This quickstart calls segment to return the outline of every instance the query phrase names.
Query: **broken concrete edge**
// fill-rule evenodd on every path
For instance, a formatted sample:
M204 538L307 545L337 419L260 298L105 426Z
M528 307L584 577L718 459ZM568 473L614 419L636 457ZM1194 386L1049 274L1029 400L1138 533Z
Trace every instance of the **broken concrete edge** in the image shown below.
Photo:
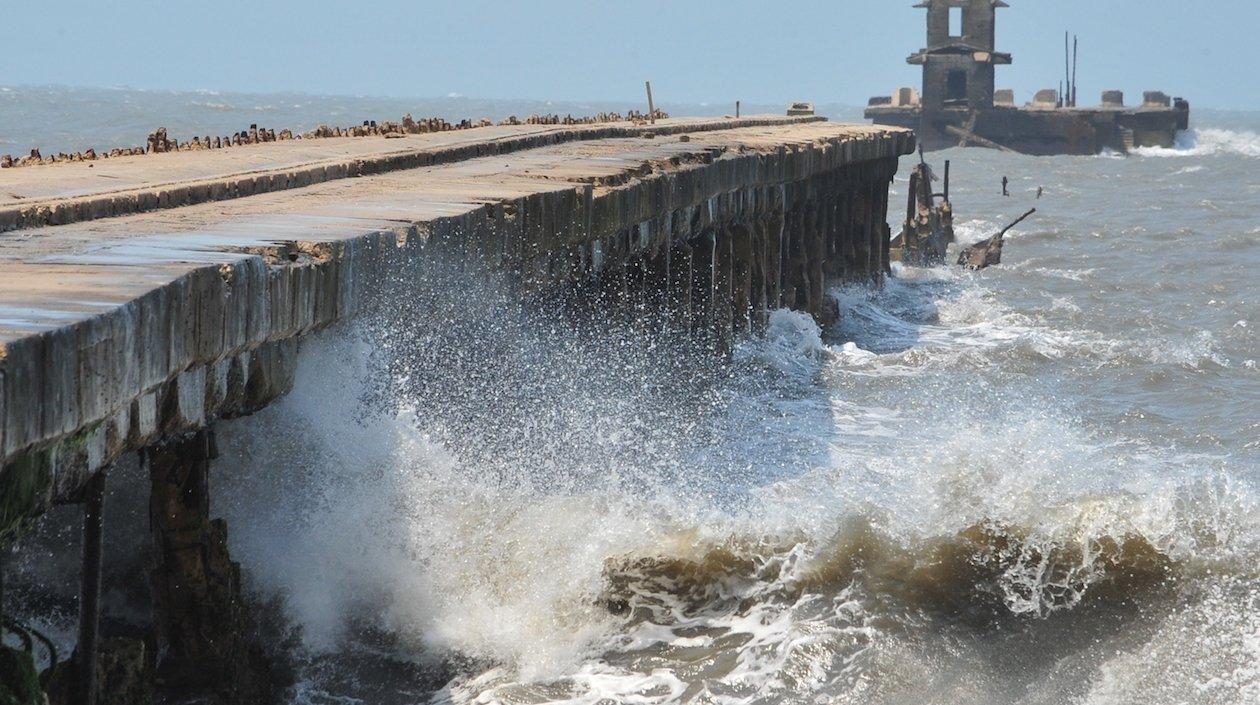
M146 447L163 438L202 428L214 420L251 415L287 393L292 388L301 337L354 317L387 280L414 277L435 248L492 268L517 270L527 283L534 271L555 271L547 262L565 257L563 251L645 225L664 214L740 208L736 193L745 187L778 188L845 167L869 163L889 180L899 157L915 151L914 133L895 129L863 137L843 136L763 150L728 151L710 162L687 163L609 188L565 184L502 203L474 207L462 214L354 233L334 242L293 241L275 246L273 252L241 252L225 247L232 261L198 267L111 310L74 323L10 341L0 351L0 543L11 540L28 520L58 501L69 501L94 473L124 453ZM283 253L297 250L313 255L292 260Z
M756 117L654 125L618 124L581 124L539 133L440 147L424 147L346 159L336 159L270 170L229 174L205 180L156 184L142 188L61 199L46 199L0 210L0 232L66 224L235 198L302 187L333 180L444 164L479 157L499 155L557 144L601 139L641 137L647 134L668 135L809 122L824 122L825 117Z

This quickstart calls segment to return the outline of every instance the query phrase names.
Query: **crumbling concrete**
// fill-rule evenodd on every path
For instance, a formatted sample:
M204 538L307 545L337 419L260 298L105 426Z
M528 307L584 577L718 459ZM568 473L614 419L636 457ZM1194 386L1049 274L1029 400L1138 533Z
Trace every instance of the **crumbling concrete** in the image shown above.
M899 87L892 95L890 104L894 106L915 106L920 104L920 99L919 92L915 89L911 87Z
M926 163L922 162L911 173L907 197L906 216L900 233L890 243L890 256L893 261L900 261L912 266L930 266L944 261L948 245L955 241L951 204L948 198L948 162L946 166L946 179L945 192L941 196L939 204L932 190L933 172Z
M1032 109L1054 109L1061 107L1059 90L1052 88L1038 90L1035 94L1032 100L1027 106Z
M1105 107L1120 108L1124 107L1124 93L1120 90L1104 90L1101 96L1101 104Z

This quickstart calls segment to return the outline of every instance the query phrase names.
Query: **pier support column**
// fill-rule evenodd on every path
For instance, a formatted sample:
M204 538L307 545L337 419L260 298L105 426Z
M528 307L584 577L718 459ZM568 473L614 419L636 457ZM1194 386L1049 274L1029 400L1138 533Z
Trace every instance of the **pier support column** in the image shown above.
M96 705L98 692L97 666L99 647L100 602L103 560L103 517L106 470L101 470L89 480L85 489L79 624L79 631L74 668L76 675L74 683L76 693L73 702L77 705Z
M750 330L752 302L753 248L753 238L751 228L741 223L731 225L729 230L731 242L731 271L732 317L733 331L738 335L747 334Z
M785 253L783 291L784 306L797 311L808 311L809 306L807 282L805 277L804 220L800 207L796 206L785 215Z
M894 180L897 167L897 163L890 159L882 168L879 181L880 185L878 192L880 200L880 206L877 215L882 214L883 218L877 218L881 224L881 266L882 274L886 276L891 274L891 259L890 255L891 241L891 230L887 223L887 213L889 205L889 190ZM945 183L946 192L948 189L948 161L946 164Z
M711 229L704 232L692 242L691 307L691 322L693 334L707 342L710 338L713 327L712 321L714 308L714 258L716 234Z
M824 301L826 293L825 276L826 247L822 227L820 223L818 203L812 201L806 204L804 235L805 239L806 276L808 295L808 306L806 310L813 315L824 319Z
M851 189L846 187L840 200L838 223L840 243L839 248L842 261L842 279L847 283L856 279L858 273L855 219L855 199ZM846 178L845 185L850 184Z
M733 250L730 226L722 225L715 228L714 252L712 316L714 343L717 350L724 353L733 349L734 333L732 283Z
M670 276L671 254L669 243L663 236L659 241L654 242L643 255L644 276L644 305L647 322L659 330L670 302L669 280Z
M855 180L852 200L851 225L851 238L854 249L854 258L853 276L856 281L869 275L869 264L870 260L869 245L869 204L860 181Z
M767 237L764 219L757 218L750 224L752 251L751 276L751 327L754 334L759 335L765 331L768 320L767 297L769 275L768 268Z
M669 252L667 285L666 294L666 319L679 331L685 332L690 329L692 310L691 302L692 258L692 248L684 241L673 241Z
M766 289L767 307L771 310L777 310L783 307L784 253L784 243L783 239L784 221L782 211L775 211L763 221L766 236L767 270Z
M864 190L867 201L866 213L867 217L866 226L867 247L868 255L867 272L870 279L878 281L882 276L883 271L882 262L882 254L883 246L880 241L883 235L883 218L876 217L883 214L886 218L886 208L881 206L879 192L882 187L886 191L879 179L868 175L864 182L865 186Z
M142 456L151 480L150 525L154 547L154 563L151 577L159 658L158 673L165 686L178 693L207 695L221 702L258 702L267 690L266 667L247 638L249 621L241 596L239 565L231 561L227 548L226 523L209 518L209 465L217 454L211 430L204 428L144 450Z

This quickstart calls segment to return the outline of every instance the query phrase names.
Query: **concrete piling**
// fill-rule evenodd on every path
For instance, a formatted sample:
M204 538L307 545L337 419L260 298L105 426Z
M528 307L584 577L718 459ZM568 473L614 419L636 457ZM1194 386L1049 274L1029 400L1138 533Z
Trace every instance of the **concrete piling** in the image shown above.
M750 331L752 301L753 253L752 229L743 222L732 224L730 229L731 255L732 331L737 336L747 335Z
M749 300L750 322L750 330L755 336L764 331L768 320L767 293L769 274L767 266L767 247L764 218L759 217L749 225L750 251L750 295Z
M716 233L711 229L707 229L692 241L691 300L690 320L692 333L699 339L706 340L711 339L712 325L711 319L714 297L714 284L713 279Z
M106 471L102 469L94 475L85 488L83 529L82 534L82 555L79 630L75 659L77 702L83 705L96 705L98 693L97 665L98 661L103 555L103 517Z
M666 297L666 317L673 331L689 331L692 309L692 298L691 283L693 275L693 266L694 248L685 239L672 241L669 253L669 258Z
M711 276L712 296L710 318L712 341L716 349L721 352L727 352L732 349L734 336L733 255L733 247L731 226L714 227L714 245L713 266Z
M166 686L184 694L200 694L222 702L255 702L266 693L266 675L248 639L249 618L241 594L240 566L228 556L226 523L210 518L209 464L218 455L212 430L204 428L169 439L143 450L142 458L150 479L150 529L155 550L151 578L154 606L154 624L160 657L157 673Z

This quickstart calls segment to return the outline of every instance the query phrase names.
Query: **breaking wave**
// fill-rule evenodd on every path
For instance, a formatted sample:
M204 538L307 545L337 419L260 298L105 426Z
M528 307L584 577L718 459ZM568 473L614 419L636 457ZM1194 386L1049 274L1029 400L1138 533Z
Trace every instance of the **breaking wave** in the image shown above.
M1224 154L1255 158L1260 158L1260 134L1249 131L1239 131L1215 128L1193 128L1186 131L1179 132L1173 148L1150 147L1136 148L1133 153L1140 156L1153 157L1205 156Z
M943 268L901 271L880 290L857 285L834 290L841 321L824 332L804 313L773 311L764 337L741 344L732 360L677 395L700 363L676 349L665 367L653 336L610 337L588 349L503 301L467 303L465 313L497 312L484 324L438 315L484 354L366 329L338 332L305 352L294 394L227 433L225 468L237 468L226 513L255 591L281 594L310 654L300 702L369 702L345 694L346 679L363 686L382 677L378 667L348 668L347 652L442 672L436 701L451 703L1012 703L1128 703L1131 689L1153 703L1237 703L1253 691L1260 503L1224 458L1179 452L1098 429L1038 391L986 378L1083 353L1177 366L1194 362L1179 355L1154 361L1131 344L1064 330L1004 302L970 274ZM1190 649L1202 656L1193 666L1153 672L1144 660ZM452 375L477 374L467 399ZM1195 640L1211 632L1211 650Z
M883 286L842 286L831 291L840 317L826 328L799 311L772 311L762 332L719 361L643 321L574 322L466 280L435 283L432 297L390 299L399 310L327 335L304 351L293 395L223 432L223 509L253 592L279 596L304 645L297 703L614 704L977 703L983 705L1239 705L1260 698L1260 476L1256 476L1255 345L1251 289L1256 229L1244 210L1209 208L1189 185L1184 162L1132 159L1027 161L1045 190L1035 227L1013 238L1006 263L983 272L897 266ZM1016 172L1014 157L978 151L955 155L957 200L984 200L993 214L1013 207L985 174ZM1203 129L1150 156L1221 155L1244 167L1257 154L1255 133ZM994 234L1005 219L988 214L959 221L960 245ZM1194 254L1227 252L1207 271L1177 261L1173 246ZM1188 183L1151 200L1149 184L1166 176ZM1118 201L1141 204L1115 215Z

